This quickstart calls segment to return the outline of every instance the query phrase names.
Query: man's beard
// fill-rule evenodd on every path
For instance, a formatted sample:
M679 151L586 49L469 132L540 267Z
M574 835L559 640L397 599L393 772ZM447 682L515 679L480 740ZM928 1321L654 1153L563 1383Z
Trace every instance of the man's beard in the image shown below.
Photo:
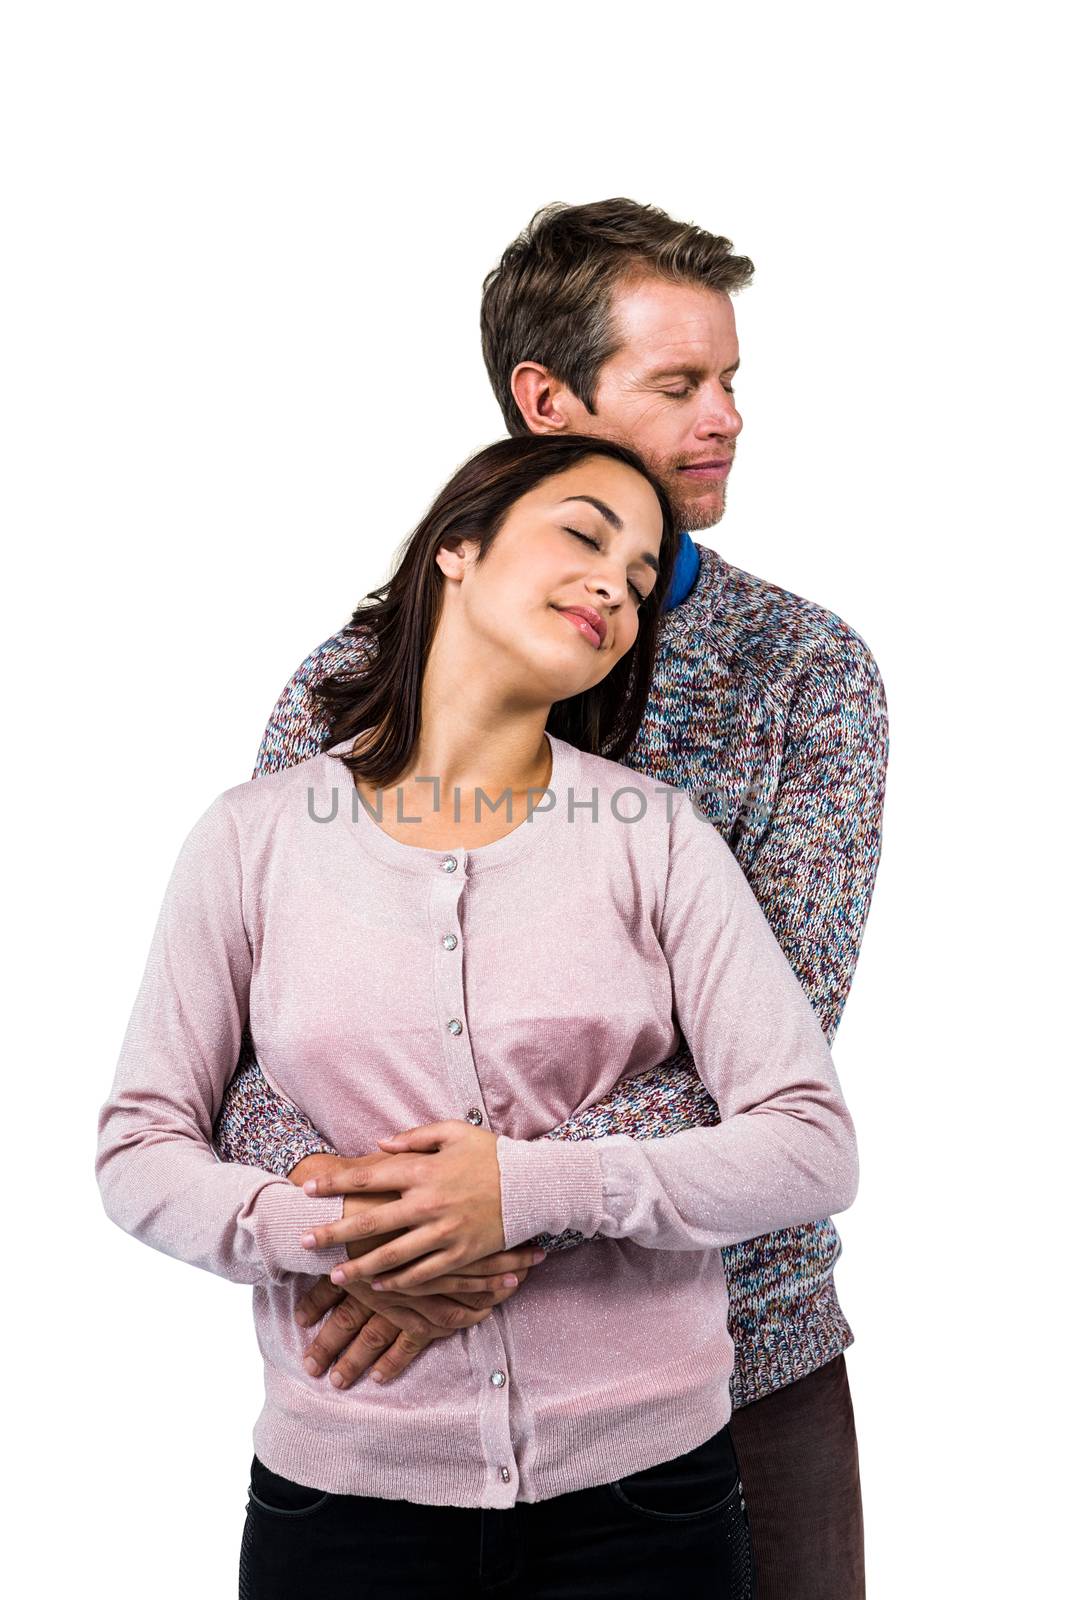
M721 496L717 502L710 506L701 504L695 501L669 495L676 528L679 533L691 533L713 527L721 520L726 508L726 486L724 482Z

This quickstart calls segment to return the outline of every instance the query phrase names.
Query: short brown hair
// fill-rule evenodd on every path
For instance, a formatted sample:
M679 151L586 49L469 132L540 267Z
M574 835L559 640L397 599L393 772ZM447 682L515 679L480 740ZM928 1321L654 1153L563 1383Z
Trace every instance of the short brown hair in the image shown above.
M732 254L732 242L689 223L676 222L661 209L622 197L576 206L554 203L539 210L484 281L481 309L482 350L490 380L510 434L517 436L529 431L511 390L511 375L520 361L538 361L570 388L592 414L599 371L620 346L611 316L613 292L623 278L646 274L700 285L729 295L748 284L755 268L749 258Z
M659 573L649 594L638 609L638 630L634 644L599 684L552 705L546 729L583 750L621 761L633 746L644 715L656 656L662 602L671 581L678 539L670 503L660 481L631 449L613 441L569 433L541 436L528 433L493 443L466 461L446 484L403 547L389 582L363 598L344 631L352 642L356 666L321 680L313 689L317 716L330 729L321 749L373 731L358 750L337 757L354 776L385 788L407 770L420 731L423 676L439 617L445 583L435 552L448 540L466 538L477 544L476 566L486 558L512 505L540 483L590 458L612 458L639 473L655 491L662 518Z

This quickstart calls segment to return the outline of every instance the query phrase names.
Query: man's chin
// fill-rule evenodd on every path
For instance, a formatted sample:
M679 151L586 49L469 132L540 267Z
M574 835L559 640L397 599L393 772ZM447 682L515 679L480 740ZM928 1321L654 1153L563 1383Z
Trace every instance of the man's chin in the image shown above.
M713 527L719 522L725 513L726 506L725 493L701 498L672 499L672 506L676 527L679 532L690 533Z

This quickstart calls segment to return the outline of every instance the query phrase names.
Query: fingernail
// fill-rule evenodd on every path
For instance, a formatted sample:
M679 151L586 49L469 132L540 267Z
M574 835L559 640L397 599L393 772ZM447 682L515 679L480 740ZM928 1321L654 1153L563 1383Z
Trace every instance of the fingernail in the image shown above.
M372 1380L379 1385L385 1381L384 1375L381 1373L376 1371L372 1371L371 1376Z
M371 1287L376 1290L383 1290L386 1286L382 1280L372 1280Z
M546 1252L540 1248L534 1251L534 1263L538 1264L542 1262L546 1259Z
M303 1247L308 1248L315 1248L316 1244L316 1239L314 1233L308 1233L300 1237L300 1242Z
M336 1387L340 1387L344 1385L344 1380L341 1374L336 1370L331 1373L331 1383Z
M518 1280L517 1276L508 1273L503 1279L504 1286L513 1287L518 1285Z
M317 1194L317 1184L316 1180L312 1178L305 1181L302 1186L303 1190L306 1194L313 1195Z
M339 1267L333 1270L330 1275L331 1280L335 1285L343 1286L346 1280L344 1270Z
M295 1319L300 1326L306 1326L308 1323L308 1318L306 1313L302 1311L297 1311L295 1314Z
M311 1356L305 1356L303 1363L305 1370L311 1375L318 1375L320 1368L318 1363Z

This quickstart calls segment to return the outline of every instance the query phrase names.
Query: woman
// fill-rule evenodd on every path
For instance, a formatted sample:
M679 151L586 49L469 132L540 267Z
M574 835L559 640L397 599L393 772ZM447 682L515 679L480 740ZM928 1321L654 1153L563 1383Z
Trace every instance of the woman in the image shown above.
M745 1516L728 1429L731 1352L720 1247L844 1209L856 1192L855 1137L820 1026L727 846L682 794L619 765L640 722L676 540L665 495L637 457L619 445L574 437L507 439L472 458L448 484L409 541L394 578L358 616L374 641L364 672L327 690L335 712L330 747L312 761L221 793L189 833L172 876L100 1129L97 1174L108 1215L148 1244L237 1281L251 1283L268 1395L257 1420L240 1592L258 1600L341 1575L353 1595L729 1596L753 1593ZM432 1346L391 1384L328 1392L307 1373L293 1311L311 1273L384 1286L383 1304L470 1290L464 1267L570 1231L597 1242L524 1262L522 1291ZM304 1193L285 1179L214 1160L210 1132L247 1023L263 1073L342 1149L381 1148L356 1194ZM621 1134L584 1142L538 1137L676 1050L683 1034L723 1122L640 1143Z

